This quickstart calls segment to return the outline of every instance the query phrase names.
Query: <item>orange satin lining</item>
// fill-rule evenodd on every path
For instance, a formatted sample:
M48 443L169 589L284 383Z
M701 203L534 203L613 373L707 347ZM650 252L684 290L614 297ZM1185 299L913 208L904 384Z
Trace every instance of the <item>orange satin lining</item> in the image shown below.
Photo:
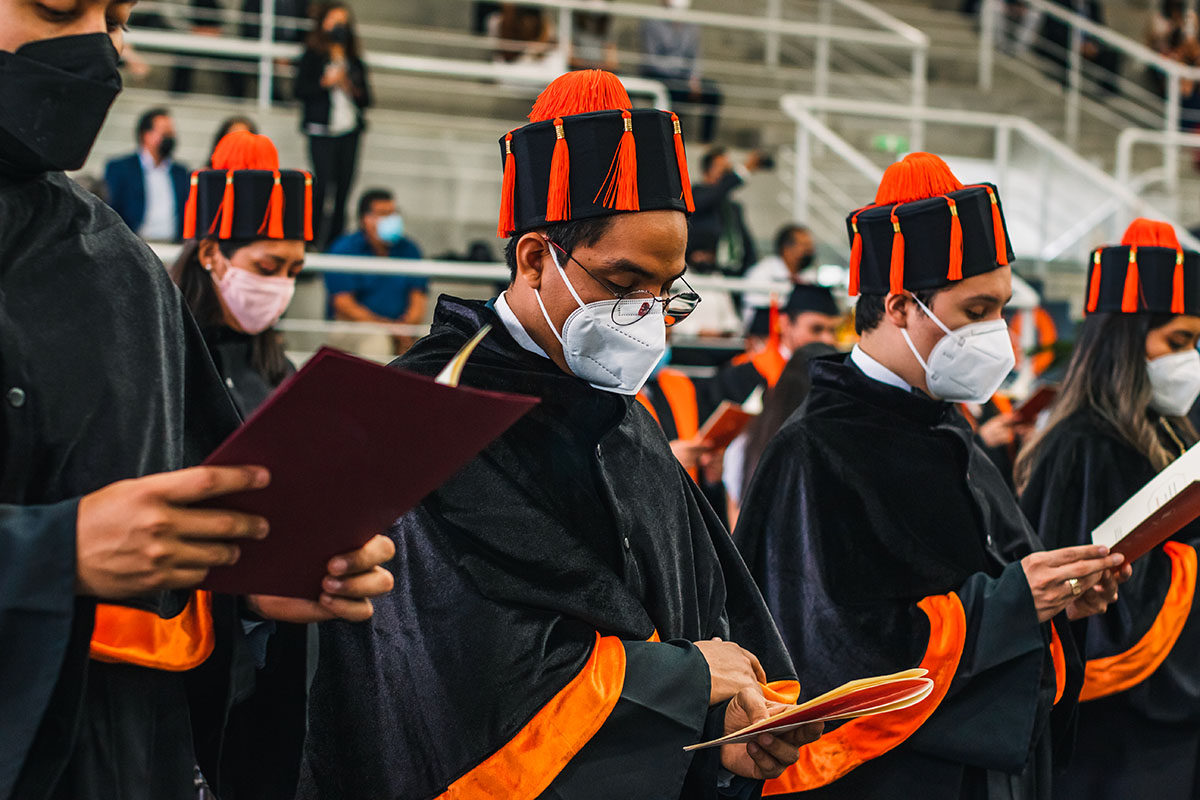
M798 700L801 686L797 680L778 680L762 685L764 697L768 700L788 704L795 704Z
M661 426L661 421L650 400L640 391L636 396L636 400L648 411L656 423L657 423Z
M660 371L657 377L658 385L672 411L677 432L677 438L687 440L694 438L699 430L698 408L695 386L691 379L684 374L675 370L665 369Z
M91 658L102 662L123 663L165 671L184 671L201 665L212 652L215 643L211 593L196 590L181 614L166 620L151 612L126 607L103 604L97 605L90 651Z
M800 749L800 759L778 778L765 783L763 797L816 789L834 782L867 761L883 755L909 738L934 712L946 694L959 664L966 638L966 623L964 610L956 593L924 598L917 606L929 617L930 631L926 653L920 665L934 682L934 690L928 698L905 710L851 720L815 742Z
M1066 660L1061 641L1056 629L1051 623L1051 640L1050 647L1055 674L1056 688L1056 694L1053 702L1056 706L1063 697L1066 686Z
M481 798L532 799L541 794L574 756L604 724L621 695L625 675L626 657L623 644L618 637L603 637L597 633L595 646L584 668L502 748L452 784L439 796L439 800L474 800Z
M1163 545L1163 550L1171 560L1171 583L1162 607L1147 633L1131 648L1121 654L1087 661L1084 685L1080 695L1080 701L1094 700L1130 689L1150 676L1167 656L1177 640L1190 614L1196 584L1197 570L1197 555L1195 549L1185 544L1169 541Z
M776 347L768 347L749 359L756 370L766 380L767 388L773 388L778 381L787 363Z

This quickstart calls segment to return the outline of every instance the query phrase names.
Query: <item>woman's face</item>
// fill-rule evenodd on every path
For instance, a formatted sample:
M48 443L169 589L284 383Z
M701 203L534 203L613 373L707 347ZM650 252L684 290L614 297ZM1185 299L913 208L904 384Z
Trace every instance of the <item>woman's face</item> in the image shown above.
M208 260L204 260L206 253L201 254L203 264L207 267L211 266L211 271L218 280L224 276L226 270L231 267L243 270L266 277L283 277L294 278L303 269L305 258L305 249L304 242L299 240L273 240L269 239L256 241L242 247L226 259L214 243L213 251L207 254Z
M1146 337L1146 358L1151 361L1160 357L1195 349L1200 342L1200 317L1187 315L1177 315L1165 324L1149 331Z
M350 27L350 14L348 9L339 7L330 10L326 15L322 23L322 30L329 31L340 25Z

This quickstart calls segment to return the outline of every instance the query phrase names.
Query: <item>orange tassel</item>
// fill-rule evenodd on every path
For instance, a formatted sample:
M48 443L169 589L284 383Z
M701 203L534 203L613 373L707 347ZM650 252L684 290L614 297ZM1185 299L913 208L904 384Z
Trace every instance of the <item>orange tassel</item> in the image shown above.
M234 204L233 170L226 172L225 186L222 201L208 231L210 235L214 233L221 239L227 239L232 238L233 210Z
M897 206L892 208L891 219L894 230L890 267L890 292L894 294L900 294L904 292L903 280L904 276L905 243L896 213Z
M990 186L986 188L991 205L994 238L996 249L996 261L999 266L1008 266L1008 244L1005 232L1004 225L995 191Z
M1138 266L1136 258L1137 252L1137 246L1131 246L1129 253L1129 259L1125 279L1121 310L1125 313L1132 313L1137 312L1139 303L1139 279Z
M624 110L622 114L624 129L608 173L593 202L598 202L600 195L604 195L603 205L608 208L621 211L640 211L638 196L636 146L632 131L632 117L630 111Z
M1094 312L1098 305L1101 280L1101 250L1097 249L1093 255L1093 265L1089 288L1087 307L1088 312Z
M952 199L947 197L951 214L951 223L949 249L949 266L947 279L953 281L963 280L962 268L963 250L962 229L960 220L957 211L956 202Z
M185 206L183 232L183 240L189 240L195 238L196 234L196 218L198 211L197 207L198 181L198 172L192 172L190 179L190 187L188 197Z
M304 223L304 234L306 242L314 240L313 225L313 176L309 173L305 173L305 200Z
M497 237L505 238L515 231L515 158L512 152L512 134L510 131L505 138L505 148L506 154L503 178L500 214L497 229Z
M607 110L630 109L632 104L627 92L617 75L603 70L591 69L568 72L555 79L539 95L528 116L529 122L539 122L569 115Z
M546 222L565 221L571 219L571 204L569 182L569 152L565 137L563 118L556 118L554 122L556 137L552 158L548 192L546 218Z
M695 207L689 174L679 118L675 112L671 116L674 132L674 141L675 151L682 188L682 197L685 203L686 210L690 213L695 211Z
M260 235L265 231L268 238L275 239L284 239L283 220L284 196L281 184L280 171L274 171L274 182L270 196L266 213L258 231Z
M855 297L859 295L860 267L862 252L862 240L857 225L857 213L853 215L851 222L853 231L852 245L849 269L849 281L848 292L850 297Z
M1171 310L1173 314L1185 314L1184 297L1183 251L1177 251L1176 260L1173 277L1173 286Z
M778 350L781 334L779 322L780 313L779 304L779 298L776 294L772 293L770 297L768 324L768 349Z

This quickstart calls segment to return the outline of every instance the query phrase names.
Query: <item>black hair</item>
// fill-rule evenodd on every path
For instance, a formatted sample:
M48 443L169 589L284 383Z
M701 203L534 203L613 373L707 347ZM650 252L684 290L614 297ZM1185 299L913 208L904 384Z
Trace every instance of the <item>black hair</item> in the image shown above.
M885 306L886 294L863 294L859 298L855 307L855 329L860 336L865 332L873 330L882 322L885 312ZM930 307L935 296L946 287L922 290L911 292L925 307Z
M370 212L373 204L377 202L394 200L394 195L391 191L380 188L374 188L364 191L359 200L358 207L358 219L360 220Z
M726 155L728 149L720 145L711 148L703 154L701 164L702 170L702 174L707 174L713 163L720 157Z
M335 10L346 10L349 14L349 20L347 25L348 39L344 46L347 56L356 61L361 61L361 47L356 28L355 15L349 4L335 0L334 2L313 3L309 9L309 15L314 24L306 38L305 43L307 49L328 56L333 44L332 38L322 27L326 18Z
M559 246L569 255L578 247L587 247L595 244L609 231L613 220L612 215L550 224L542 228L535 229ZM505 259L510 271L510 280L515 280L517 270L516 257L517 242L527 231L514 234L509 239L505 248Z
M220 142L229 132L232 127L237 124L245 125L251 133L258 134L258 128L255 122L250 118L246 116L237 115L225 119L218 127L215 133L209 153L215 152L217 146ZM211 154L209 163L211 164Z
M775 253L781 256L784 249L792 244L794 239L797 234L810 232L806 226L794 223L790 223L783 226L776 235L775 242Z
M153 130L154 124L157 119L161 117L170 117L170 111L164 107L156 107L143 112L138 119L136 127L136 141L140 146L143 136Z
M212 276L201 264L199 256L200 238L185 243L176 261L168 272L178 287L194 318L202 328L213 328L225 325L223 311ZM281 334L271 327L251 337L251 366L273 386L278 385L290 372ZM226 259L232 259L238 250L253 243L249 240L220 240L217 245Z

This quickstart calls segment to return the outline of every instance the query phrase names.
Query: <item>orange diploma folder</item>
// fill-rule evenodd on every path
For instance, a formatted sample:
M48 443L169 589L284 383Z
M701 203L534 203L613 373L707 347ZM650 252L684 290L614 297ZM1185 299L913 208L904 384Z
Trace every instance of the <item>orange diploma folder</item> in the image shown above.
M376 364L324 347L204 462L215 465L263 465L271 471L272 483L265 489L216 498L207 505L265 516L272 527L264 540L239 542L241 557L236 565L212 569L201 587L219 592L237 594L257 593L317 599L330 557L359 548L453 475L536 404L535 398L451 386L458 376L437 380ZM453 373L470 353L467 349L446 368Z
M910 707L924 700L932 692L934 685L924 669L914 669L890 675L861 679L847 683L816 698L800 704L720 738L683 748L688 751L750 741L762 733L783 733L806 724L848 719L895 711Z
M755 416L746 411L739 405L727 400L721 403L716 410L712 413L698 433L696 437L712 450L722 450L729 446L746 427Z

